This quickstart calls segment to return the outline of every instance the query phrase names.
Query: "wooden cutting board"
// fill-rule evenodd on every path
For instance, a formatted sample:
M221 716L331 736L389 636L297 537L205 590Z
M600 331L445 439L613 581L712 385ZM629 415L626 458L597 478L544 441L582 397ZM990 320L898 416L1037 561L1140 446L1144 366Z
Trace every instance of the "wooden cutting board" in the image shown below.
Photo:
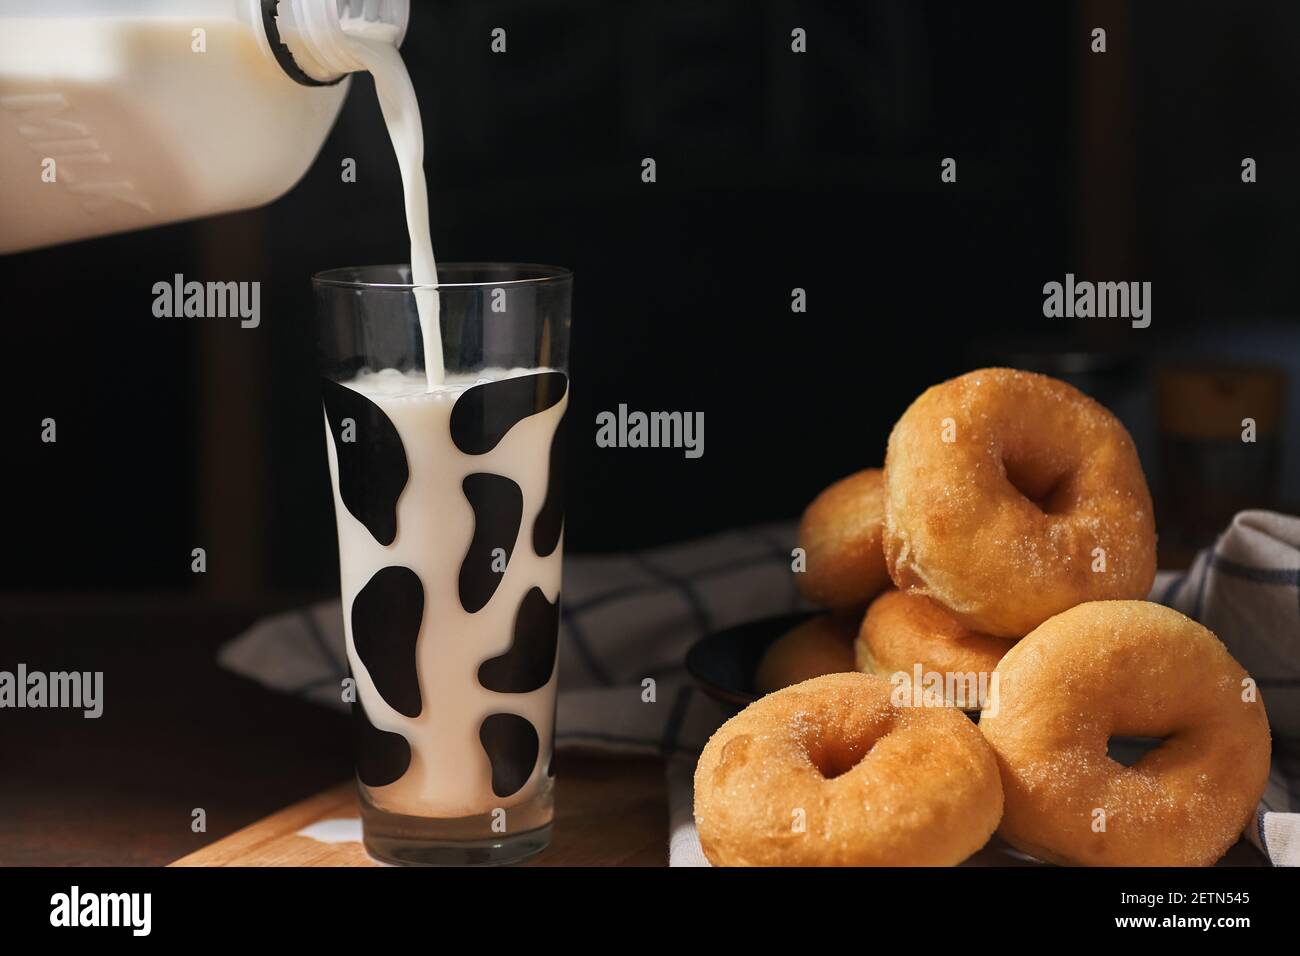
M667 862L667 798L663 763L653 759L615 759L571 753L557 754L557 794L553 844L523 866L664 866ZM377 866L356 839L327 843L339 834L360 834L355 782L346 781L270 815L170 864L174 866ZM963 866L1042 866L1014 852L996 837ZM1231 850L1219 865L1236 866L1267 865L1259 851L1242 840Z
M622 759L569 753L557 755L556 813L552 846L524 865L555 866L667 865L667 799L663 763L654 759ZM174 866L376 866L359 841L359 820L355 784L348 780L270 815L170 864Z

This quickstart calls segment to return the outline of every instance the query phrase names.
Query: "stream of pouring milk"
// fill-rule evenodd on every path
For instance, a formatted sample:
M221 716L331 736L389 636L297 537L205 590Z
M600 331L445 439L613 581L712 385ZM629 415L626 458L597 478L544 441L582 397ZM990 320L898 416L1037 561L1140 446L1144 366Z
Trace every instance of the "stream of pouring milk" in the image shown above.
M389 24L347 16L341 22L344 33L349 37L351 52L373 77L379 102L396 156L403 185L405 212L411 248L410 257L412 283L419 287L414 292L422 335L426 374L426 389L431 392L445 379L441 332L437 269L431 241L426 183L423 167L423 133L416 95L398 48L398 27Z

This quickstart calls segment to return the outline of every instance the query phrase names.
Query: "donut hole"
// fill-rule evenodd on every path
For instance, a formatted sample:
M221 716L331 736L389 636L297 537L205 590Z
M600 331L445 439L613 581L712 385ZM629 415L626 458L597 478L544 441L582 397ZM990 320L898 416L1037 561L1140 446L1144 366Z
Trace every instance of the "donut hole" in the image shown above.
M1123 766L1128 767L1134 766L1148 754L1160 747L1168 738L1152 737L1116 736L1109 737L1107 744L1107 757Z
M847 773L859 764L871 750L872 742L865 742L858 740L828 740L817 742L808 748L808 755L813 765L826 780L834 779Z
M1007 480L1018 493L1045 514L1060 514L1067 510L1069 505L1069 472L1063 472L1058 469L1047 467L1040 461L1016 455L1004 454L1002 462Z

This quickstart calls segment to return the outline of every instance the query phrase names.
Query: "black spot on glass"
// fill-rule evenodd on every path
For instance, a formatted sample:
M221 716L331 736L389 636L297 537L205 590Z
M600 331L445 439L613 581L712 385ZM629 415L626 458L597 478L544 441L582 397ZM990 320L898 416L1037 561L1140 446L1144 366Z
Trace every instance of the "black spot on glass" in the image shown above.
M417 717L422 709L417 673L416 647L424 606L424 594L420 578L410 569L403 566L388 566L377 571L354 598L351 614L353 643L373 682L383 698L392 708L409 717Z
M480 455L491 451L517 423L557 404L564 396L567 386L567 378L562 372L542 372L493 381L473 386L460 395L453 407L450 419L451 436L458 448L465 454Z
M550 450L546 497L534 523L533 534L533 545L535 553L540 557L546 557L554 551L559 542L564 520L564 464L566 444L565 417L562 416L556 427Z
M352 708L356 733L356 766L359 779L368 787L381 787L399 780L409 767L411 760L411 752L407 740L400 734L382 730L373 726L359 701L353 701Z
M480 741L492 765L492 786L494 794L499 797L508 797L521 789L531 775L536 764L539 750L539 739L536 729L527 719L513 713L496 713L486 717L480 728Z
M559 602L550 603L540 589L534 587L523 598L516 616L512 645L504 655L487 660L479 667L478 680L485 689L500 693L526 693L539 689L548 682L554 669L559 623Z
M474 533L459 574L459 594L462 605L467 612L474 613L486 606L497 589L514 548L521 524L523 508L522 492L517 483L506 477L489 473L474 473L465 477L462 484L463 491L474 512ZM505 552L503 557L493 555L498 548Z
M409 477L407 458L398 432L381 408L357 391L327 379L322 379L322 392L326 416L334 443L338 465L339 494L347 510L366 527L380 544L387 546L395 540L397 528L397 503ZM349 441L344 441L344 419L355 421Z

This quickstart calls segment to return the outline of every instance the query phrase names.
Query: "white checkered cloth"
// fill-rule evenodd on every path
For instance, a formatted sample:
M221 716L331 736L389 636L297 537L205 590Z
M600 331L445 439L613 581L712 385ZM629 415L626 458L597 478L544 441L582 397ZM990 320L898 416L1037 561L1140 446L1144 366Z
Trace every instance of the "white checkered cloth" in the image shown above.
M789 572L795 525L786 523L724 533L686 544L615 556L565 558L560 645L560 684L556 746L664 756L666 760L670 810L669 858L673 866L708 865L701 851L692 816L692 775L696 756L727 712L691 686L682 664L688 646L715 629L803 608ZM1277 866L1300 864L1300 519L1264 512L1247 512L1239 515L1214 548L1200 555L1190 573L1159 575L1153 596L1208 624L1257 680L1267 704L1275 741L1273 772L1255 824L1245 833ZM336 600L265 620L222 648L219 658L224 667L277 689L342 709L338 688L346 673L341 608ZM655 680L655 701L644 701L644 679Z
M1158 575L1151 599L1170 606L1199 621L1216 634L1257 683L1266 707L1273 738L1273 760L1269 783L1260 804L1255 823L1245 834L1277 866L1300 866L1300 518L1266 511L1248 511L1239 513L1213 546L1199 553L1189 573Z

